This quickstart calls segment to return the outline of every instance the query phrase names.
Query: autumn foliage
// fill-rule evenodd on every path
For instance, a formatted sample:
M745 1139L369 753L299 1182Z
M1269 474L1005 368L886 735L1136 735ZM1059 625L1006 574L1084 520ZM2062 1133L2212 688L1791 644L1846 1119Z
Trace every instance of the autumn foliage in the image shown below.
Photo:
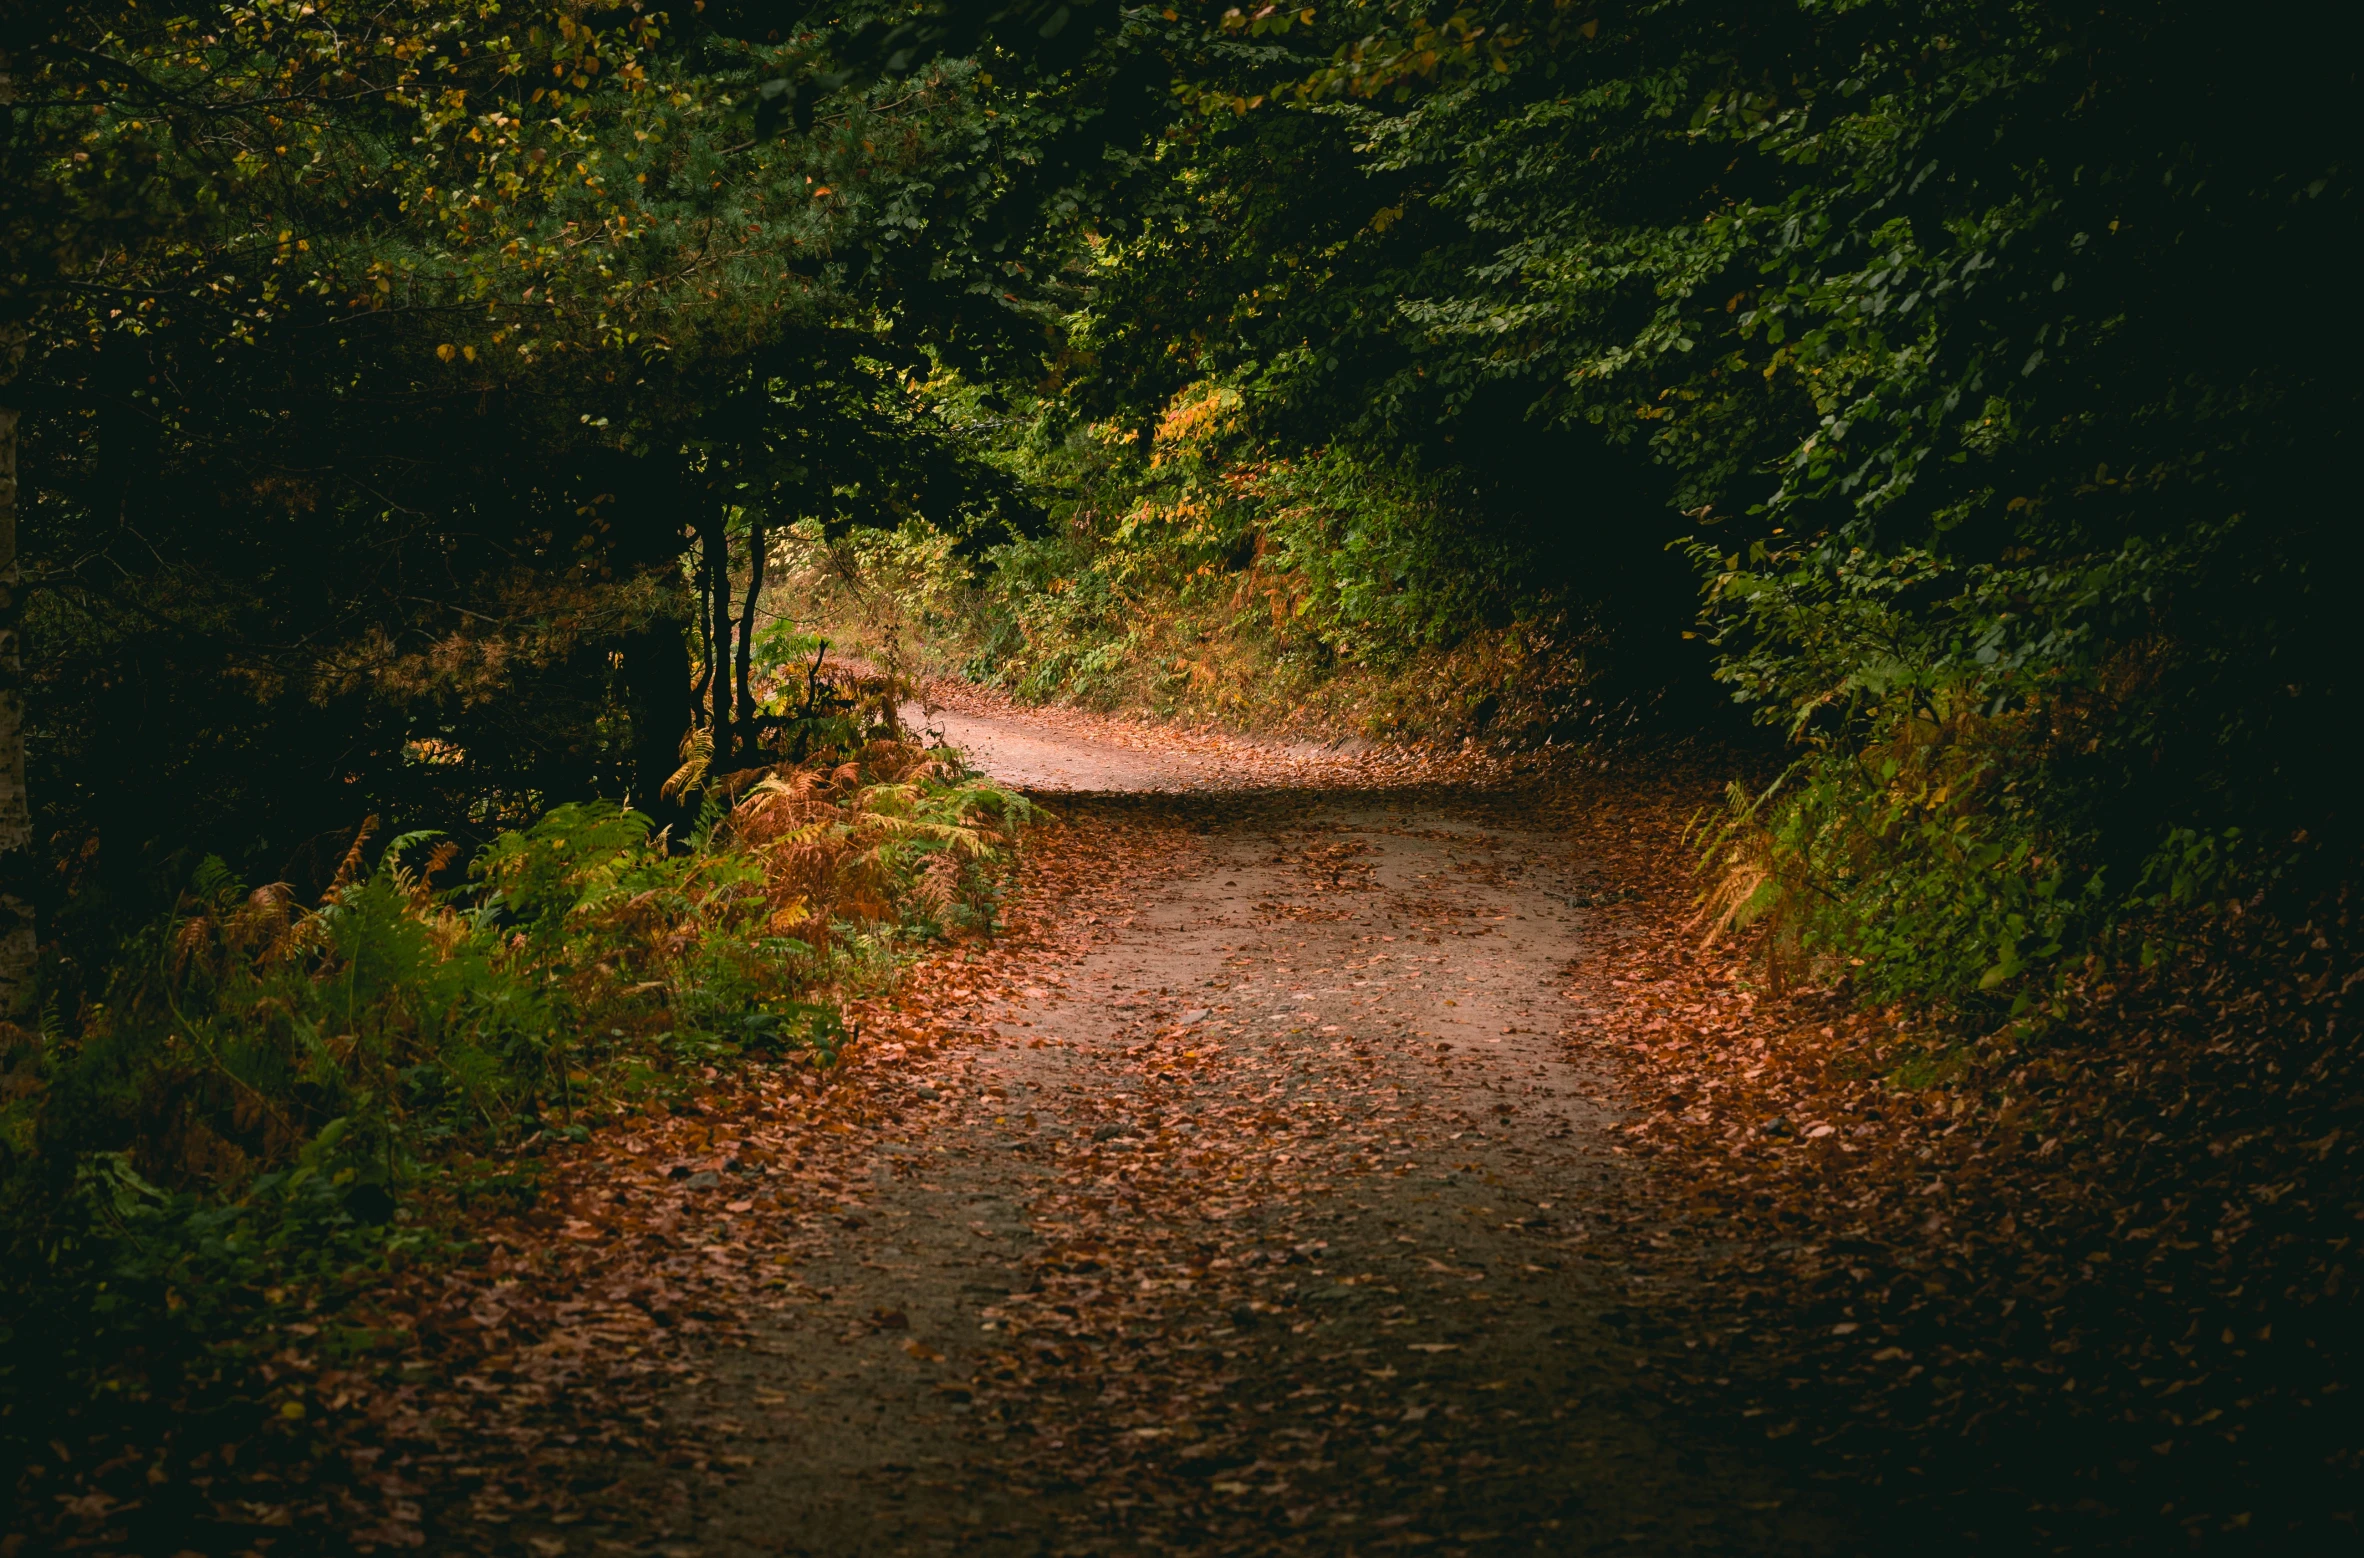
M302 905L284 882L249 889L216 860L201 867L177 909L136 942L105 993L70 1029L7 1031L0 1167L11 1260L7 1433L17 1443L62 1431L78 1400L170 1400L193 1370L237 1380L236 1337L279 1293L361 1281L449 1237L411 1207L506 1184L503 1161L537 1140L585 1140L594 1124L679 1091L716 1065L766 1058L827 1070L849 1035L834 1000L884 973L907 946L990 932L1026 803L975 779L951 756L884 733L815 765L755 773L735 802L708 787L692 836L676 841L614 802L557 805L530 827L497 836L461 873L456 847L413 834L378 844L365 824L317 905Z

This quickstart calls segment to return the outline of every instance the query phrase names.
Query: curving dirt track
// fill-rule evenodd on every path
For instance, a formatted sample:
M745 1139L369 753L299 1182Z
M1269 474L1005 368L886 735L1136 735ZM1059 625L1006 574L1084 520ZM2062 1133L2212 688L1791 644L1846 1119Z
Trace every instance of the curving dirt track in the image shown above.
M892 1553L1844 1553L1883 1547L1796 1475L1660 1416L1631 1328L1634 1295L1617 1252L1633 1236L1612 1077L1585 1060L1571 1029L1583 957L1614 931L1601 871L1519 791L1427 785L1374 760L1169 739L1133 726L938 710L934 728L1049 809L1013 946L940 957L916 973L896 1019L875 1012L858 1079L890 1126L843 1146L826 1217L803 1217L779 1305L667 1404L722 1449L700 1477L650 1478L638 1512L536 1548L710 1555Z

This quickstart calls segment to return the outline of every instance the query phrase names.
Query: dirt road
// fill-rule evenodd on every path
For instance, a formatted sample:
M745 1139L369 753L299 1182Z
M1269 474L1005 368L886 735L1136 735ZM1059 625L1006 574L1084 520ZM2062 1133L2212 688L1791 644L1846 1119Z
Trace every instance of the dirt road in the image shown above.
M840 1200L792 1264L778 1314L678 1395L669 1413L707 1427L719 1453L704 1480L674 1482L602 1550L703 1554L1271 1552L1836 1553L1870 1550L1845 1516L1760 1461L1660 1420L1615 1233L1629 1216L1613 1078L1587 1066L1569 1035L1570 964L1613 919L1599 866L1532 821L1521 801L1373 787L1346 758L1123 742L1083 725L947 714L937 727L1055 814L1037 841L1036 951L1021 965L978 951L935 960L905 1002L934 1008L932 1038L878 1041L865 1074L892 1126L828 1183Z

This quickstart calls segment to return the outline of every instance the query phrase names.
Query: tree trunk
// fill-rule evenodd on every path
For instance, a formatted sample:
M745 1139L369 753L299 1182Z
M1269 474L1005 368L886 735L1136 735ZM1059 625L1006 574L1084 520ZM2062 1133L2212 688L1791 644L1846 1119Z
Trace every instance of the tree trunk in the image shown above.
M699 532L699 559L694 578L693 594L696 605L695 621L700 650L696 677L691 687L689 700L694 723L702 708L714 674L713 647L708 629L710 621L710 558L704 546L704 531Z
M14 1019L28 1014L34 1002L37 942L31 892L34 870L24 734L25 706L20 630L22 605L17 543L17 466L19 410L13 405L15 381L24 350L23 326L0 323L0 1018Z
M708 689L713 746L709 770L718 776L737 767L735 735L732 722L730 571L726 522L719 506L702 528L702 542L706 558L709 590L705 606L713 677Z
M737 706L746 748L745 757L750 764L758 758L755 743L755 704L751 689L752 639L756 614L765 576L766 530L760 518L750 513L749 523L750 575L739 624L736 665Z
M676 616L661 616L625 638L621 646L623 680L632 733L631 795L634 806L664 826L688 821L684 806L662 796L662 787L680 765L682 744L696 712L684 621Z

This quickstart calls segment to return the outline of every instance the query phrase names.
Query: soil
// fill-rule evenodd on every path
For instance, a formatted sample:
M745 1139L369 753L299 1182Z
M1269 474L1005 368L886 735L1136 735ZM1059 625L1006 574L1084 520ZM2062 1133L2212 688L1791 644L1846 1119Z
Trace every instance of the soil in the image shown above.
M839 1553L2344 1552L2357 1548L2354 1225L2364 1214L2354 991L2364 987L2364 944L2345 896L2288 916L2242 906L2141 971L2089 963L2037 1034L1929 1035L1925 1013L1773 978L1764 950L1702 937L1689 821L1714 802L1715 760L1280 747L940 689L918 716L1040 806L995 935L937 948L843 1008L855 1035L840 1053L758 1050L586 1108L581 1129L519 1142L416 1202L420 1236L341 1294L309 1294L222 1356L237 1363L145 1442L92 1434L26 1470L0 1552L251 1557L424 1551L501 1558Z
M1795 1471L1661 1409L1625 1250L1648 1238L1614 1075L1577 1036L1583 966L1615 932L1606 873L1515 788L1418 783L1402 756L1278 749L974 706L935 711L929 723L1047 810L1009 944L934 958L872 1022L849 1086L871 1089L877 1128L840 1143L825 1215L804 1204L771 1311L702 1361L665 1407L715 1448L694 1476L644 1478L636 1510L534 1540L534 1549L702 1554L1263 1552L1840 1553L1876 1546L1857 1517ZM734 1249L765 1245L743 1222Z

